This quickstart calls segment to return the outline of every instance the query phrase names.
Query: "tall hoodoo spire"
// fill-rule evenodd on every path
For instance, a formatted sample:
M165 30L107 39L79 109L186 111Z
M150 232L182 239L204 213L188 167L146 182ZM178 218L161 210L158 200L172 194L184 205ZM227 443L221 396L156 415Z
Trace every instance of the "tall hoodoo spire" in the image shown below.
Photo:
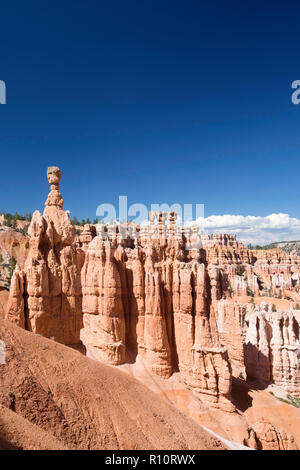
M16 269L15 275L12 281L12 286L7 316L12 321L29 330L65 344L73 344L79 342L79 333L82 323L80 268L81 267L80 254L75 245L75 230L70 220L68 213L63 210L63 199L59 191L59 185L61 177L61 170L57 167L52 166L47 169L47 177L51 188L46 202L43 217L38 210L34 212L28 232L29 236L29 252L23 269Z
M45 203L45 206L53 206L60 207L62 208L64 203L63 199L59 191L59 184L61 179L62 173L59 167L53 166L52 167L48 167L47 171L47 175L48 181L50 185L50 192L47 199Z

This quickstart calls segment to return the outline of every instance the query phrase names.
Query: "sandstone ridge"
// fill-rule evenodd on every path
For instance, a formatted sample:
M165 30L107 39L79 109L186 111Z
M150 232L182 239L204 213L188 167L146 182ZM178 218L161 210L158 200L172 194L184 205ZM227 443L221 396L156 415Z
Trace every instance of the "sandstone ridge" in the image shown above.
M299 347L299 303L300 258L294 254L290 255L279 250L249 250L231 234L199 235L197 227L182 230L176 223L176 213L149 213L150 224L141 228L124 224L120 227L87 225L77 235L68 215L63 209L63 200L59 190L61 171L56 167L49 167L47 173L50 189L43 215L35 211L28 232L28 253L24 262L17 264L12 280L6 315L8 320L25 329L68 345L76 344L81 340L89 357L113 366L137 363L140 359L153 375L165 380L179 374L180 380L211 409L235 413L236 406L232 393L233 378L237 376L260 383L264 387L272 383L296 397L300 397ZM257 435L270 424L257 424Z

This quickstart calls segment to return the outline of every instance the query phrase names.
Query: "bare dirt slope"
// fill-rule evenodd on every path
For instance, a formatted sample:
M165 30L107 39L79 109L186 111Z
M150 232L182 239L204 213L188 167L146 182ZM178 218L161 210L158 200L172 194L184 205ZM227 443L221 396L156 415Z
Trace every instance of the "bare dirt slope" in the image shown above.
M7 408L0 405L0 450L24 450L22 449L31 450L62 450L67 449L52 435L41 428L31 423L27 420Z
M116 369L96 362L67 347L19 328L0 319L0 339L6 343L6 364L0 364L0 403L13 412L34 424L54 437L63 445L69 448L86 449L223 449L224 447L217 438L210 435L194 422L140 383L135 379ZM6 436L2 426L2 440ZM49 444L50 449L53 444L53 439ZM28 430L30 438L32 432Z
M270 393L272 386L265 389L260 389L255 382L247 383L239 379L235 379L233 389L233 398L238 408L243 414L247 421L249 426L259 434L263 434L261 440L260 445L265 449L281 449L300 449L300 409L281 401L277 397L276 388L274 389L276 397ZM265 432L261 433L262 429ZM287 439L289 442L287 446Z
M173 404L176 408L202 426L216 433L223 438L229 441L243 444L254 449L275 450L300 449L300 409L288 404L284 403L271 395L269 390L258 383L248 383L238 378L233 378L232 401L236 408L235 412L228 413L218 409L208 408L201 398L193 393L180 378L180 374L175 374L167 380L157 377L152 372L140 358L134 365L125 364L118 367L139 380L158 395ZM278 391L274 389L274 395L278 396Z

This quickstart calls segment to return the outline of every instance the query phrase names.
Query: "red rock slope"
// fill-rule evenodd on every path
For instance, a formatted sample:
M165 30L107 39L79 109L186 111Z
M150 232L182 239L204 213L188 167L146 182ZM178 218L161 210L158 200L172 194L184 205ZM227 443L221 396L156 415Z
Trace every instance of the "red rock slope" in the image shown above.
M223 445L194 422L149 390L136 380L115 368L98 363L63 345L26 331L0 319L0 339L6 344L6 364L0 364L0 404L10 409L15 418L9 429L6 421L0 416L2 445L12 445L16 447L31 448L31 438L40 428L43 439L46 434L51 435L49 439L49 448L53 448L53 443L59 441L60 445L75 449L224 449ZM15 426L21 432L24 421L29 426L35 425L33 433L27 426L23 445L21 437L15 444L11 440L11 426L20 421L20 416L23 424Z
M62 450L67 449L52 435L10 410L0 405L0 450Z

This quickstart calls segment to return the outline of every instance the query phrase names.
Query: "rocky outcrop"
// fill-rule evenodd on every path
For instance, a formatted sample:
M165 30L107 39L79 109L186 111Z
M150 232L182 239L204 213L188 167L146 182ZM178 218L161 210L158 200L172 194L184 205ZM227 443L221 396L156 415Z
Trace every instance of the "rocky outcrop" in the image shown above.
M254 449L261 450L298 450L298 447L295 441L294 436L287 434L285 430L277 428L265 418L261 418L253 427L249 429L249 439L245 441L245 444Z
M82 231L78 235L76 240L78 247L82 248L83 251L86 252L89 245L92 240L96 235L96 229L94 225L89 224L85 224Z
M29 245L29 239L25 236L19 232L11 228L5 227L1 227L0 230L0 287L8 287L10 282L11 272L12 266L13 268L13 263L17 262L20 266L24 266L25 261L28 255Z
M256 306L235 301L236 296L255 295L260 296L266 291L297 294L300 258L275 250L249 250L232 235L199 236L197 226L182 228L176 225L176 213L150 213L150 226L139 227L131 223L107 226L99 224L98 228L89 224L77 232L63 208L63 200L59 190L61 171L56 167L50 167L47 174L51 188L43 215L36 211L28 230L28 253L25 261L17 265L12 280L6 317L11 321L26 329L66 344L75 344L81 339L89 356L112 365L135 362L139 358L157 377L168 378L178 371L183 382L210 405L230 411L233 407L230 401L232 370L241 377L253 378L280 385L288 392L298 396L300 390L299 377L299 313L295 310L274 312L268 305Z
M170 226L166 227L164 214L150 214L151 225L137 233L134 239L107 232L105 242L100 235L93 239L88 247L81 277L83 293L83 319L84 327L81 333L81 338L87 350L87 354L94 358L116 365L135 361L138 355L156 375L166 378L178 370L186 384L196 392L202 394L211 404L232 410L229 400L231 385L231 371L226 348L220 344L216 327L212 298L216 295L205 264L203 251L199 244L200 239L194 229L187 240L181 232L176 231L174 214L170 214ZM186 251L186 245L192 248Z
M261 296L278 297L282 298L287 297L294 297L299 301L300 257L293 254L288 254L279 249L259 250L247 250L243 244L237 241L235 236L223 234L201 236L202 243L206 253L206 258L208 263L219 267L228 281L231 293L238 296L252 294Z
M29 244L29 240L27 237L11 228L3 227L0 232L0 252L3 259L8 259L13 256L17 261L20 266L23 266L26 259L28 255Z
M83 324L84 328L81 332L81 338L87 349L88 354L101 361L114 365L123 363L125 359L125 326L124 313L122 301L120 276L116 264L114 257L114 250L108 241L105 242L101 239L95 238L89 247L84 265L81 273L83 290Z
M288 312L273 312L269 305L262 304L258 307L249 308L246 317L247 327L245 341L245 360L247 376L261 379L267 382L273 382L295 396L300 396L300 353L299 332L300 312L295 310Z
M220 300L217 304L216 313L217 325L220 341L227 346L230 362L236 371L238 376L246 377L245 363L244 358L244 346L246 330L246 323L245 321L246 309L245 305L234 302L231 300Z
M62 174L57 167L49 167L47 174L51 189L46 202L46 206L43 217L37 210L33 215L28 231L29 239L29 252L23 268L17 264L12 280L7 312L7 319L29 330L47 337L51 337L62 343L69 344L77 343L79 339L79 333L82 323L80 268L79 257L74 245L75 232L68 215L63 209L63 200L59 191L59 182Z
M8 299L9 293L6 289L0 287L0 318L4 318L6 314L7 306Z
M242 373L245 371L249 379L257 379L267 383L271 382L283 388L286 392L298 397L300 396L300 349L299 334L300 310L280 311L273 311L272 305L262 302L259 306L252 303L242 304L231 300L218 302L217 324L221 340L227 345L230 360Z
M202 238L202 243L206 253L206 258L211 268L211 283L214 279L218 331L221 342L227 346L231 363L237 373L242 377L254 378L266 383L273 382L283 388L287 392L299 397L300 390L299 381L300 358L299 341L299 311L293 308L299 299L298 288L300 268L300 258L295 255L288 254L278 249L262 250L248 250L231 235L215 235ZM276 302L276 298L285 298L290 300L290 311L277 310L271 302ZM247 299L246 295L268 298L268 302L254 305L254 301L245 303L234 300L240 297Z

